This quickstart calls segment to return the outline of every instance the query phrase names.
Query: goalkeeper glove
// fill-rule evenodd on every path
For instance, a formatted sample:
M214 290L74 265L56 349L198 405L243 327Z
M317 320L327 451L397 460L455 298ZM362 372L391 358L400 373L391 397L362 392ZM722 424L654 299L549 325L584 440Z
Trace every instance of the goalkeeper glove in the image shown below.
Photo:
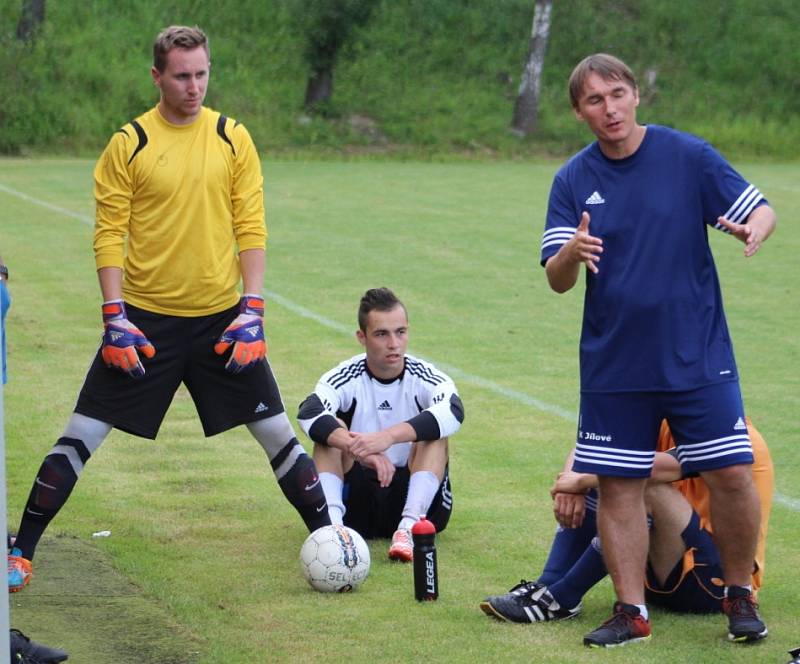
M143 376L145 371L137 352L137 348L148 358L152 358L156 352L154 347L140 330L127 319L124 302L120 299L102 303L104 330L101 355L107 367L117 369L126 373L133 378L139 378Z
M233 344L233 350L225 367L228 372L236 374L250 368L264 359L268 350L263 329L264 300L261 296L244 294L240 300L239 315L229 324L220 337L214 348L215 352L220 356Z

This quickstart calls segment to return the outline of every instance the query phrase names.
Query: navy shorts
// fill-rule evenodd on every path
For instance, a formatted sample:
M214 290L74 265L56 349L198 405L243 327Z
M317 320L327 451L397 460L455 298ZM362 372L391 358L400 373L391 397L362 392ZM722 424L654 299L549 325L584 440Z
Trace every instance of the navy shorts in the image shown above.
M699 516L693 512L690 522L682 533L682 537L686 545L686 551L681 561L676 564L663 586L658 582L649 565L647 569L645 595L647 603L676 612L691 613L714 613L722 611L722 600L724 596L724 579L719 555L709 532L700 527Z
M346 509L343 521L344 525L354 529L365 538L390 538L394 533L401 518L409 487L410 474L408 466L397 467L391 484L387 487L381 487L374 469L363 467L356 461L344 477L343 499ZM437 532L443 531L447 525L452 511L453 498L449 478L449 468L446 467L443 479L425 517L434 524Z
M121 430L144 438L155 439L162 421L180 384L185 384L194 402L206 436L211 436L237 426L282 413L284 408L277 384L267 361L237 375L228 373L224 368L231 350L220 356L214 352L214 345L223 331L238 314L238 305L220 313L197 317L176 317L146 311L126 304L128 319L140 329L155 347L156 355L150 359L140 355L146 374L137 380L120 371L106 367L99 349L89 370L77 401L75 412L108 423Z
M650 476L661 420L666 419L676 442L678 458L685 473L701 472L741 464L753 464L753 457L738 381L730 381L683 392L582 393L573 471L608 476L643 478Z

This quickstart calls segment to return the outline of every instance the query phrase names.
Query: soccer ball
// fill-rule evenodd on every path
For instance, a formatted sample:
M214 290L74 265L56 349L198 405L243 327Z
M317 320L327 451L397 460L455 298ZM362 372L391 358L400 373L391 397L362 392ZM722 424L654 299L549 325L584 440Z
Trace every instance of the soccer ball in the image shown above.
M314 589L321 592L348 592L359 586L367 577L370 567L370 554L366 542L355 530L341 525L322 526L309 535L302 546L300 553L300 569L305 578Z

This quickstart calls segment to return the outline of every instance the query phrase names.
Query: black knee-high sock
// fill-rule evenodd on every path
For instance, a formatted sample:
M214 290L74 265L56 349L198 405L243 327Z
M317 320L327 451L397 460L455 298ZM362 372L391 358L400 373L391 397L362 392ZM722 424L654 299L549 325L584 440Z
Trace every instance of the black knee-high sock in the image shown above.
M310 532L323 526L331 524L327 504L314 462L303 450L296 438L292 438L270 462L281 489L288 500L297 510Z
M61 437L55 445L68 453L51 451L45 458L40 467L30 493L21 521L15 544L25 558L32 559L37 545L46 528L67 500L77 482L78 474L91 455L81 440ZM76 455L76 459L80 459L80 464L69 459L72 454Z

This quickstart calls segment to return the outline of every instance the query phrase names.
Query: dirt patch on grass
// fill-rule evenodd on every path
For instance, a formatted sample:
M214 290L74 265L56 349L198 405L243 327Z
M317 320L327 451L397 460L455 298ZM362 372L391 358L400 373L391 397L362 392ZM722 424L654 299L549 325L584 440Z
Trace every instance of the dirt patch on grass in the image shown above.
M90 544L77 539L62 537L45 537L37 549L32 582L23 591L10 595L11 626L22 631L37 642L65 649L70 655L69 662L112 662L116 664L195 664L200 661L201 641L180 625L154 601L143 596L139 589L113 568L107 556Z

